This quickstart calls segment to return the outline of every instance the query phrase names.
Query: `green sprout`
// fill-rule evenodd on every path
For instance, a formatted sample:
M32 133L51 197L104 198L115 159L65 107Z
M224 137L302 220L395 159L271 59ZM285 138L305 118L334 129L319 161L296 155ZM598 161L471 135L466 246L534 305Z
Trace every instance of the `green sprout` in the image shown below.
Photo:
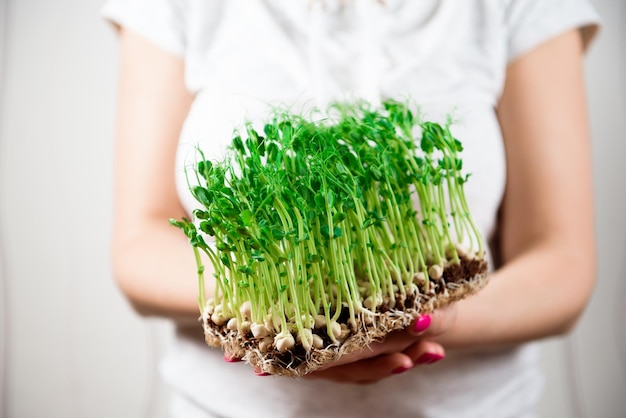
M420 120L408 104L388 99L380 109L364 103L334 104L327 119L316 120L287 112L277 112L259 132L250 124L233 138L229 158L219 163L209 161L201 151L188 176L189 189L201 207L193 212L193 219L169 220L186 234L194 251L198 268L200 311L209 308L213 324L248 333L283 352L290 350L298 343L307 350L324 346L320 335L326 336L331 344L339 344L348 333L356 331L362 319L399 306L408 298L418 298L431 292L431 281L440 280L446 266L461 263L461 256L471 254L483 259L484 249L481 237L470 215L463 188L468 176L462 173L461 144L450 132L449 126ZM215 270L215 295L212 301L205 300L204 275L201 253L207 256Z

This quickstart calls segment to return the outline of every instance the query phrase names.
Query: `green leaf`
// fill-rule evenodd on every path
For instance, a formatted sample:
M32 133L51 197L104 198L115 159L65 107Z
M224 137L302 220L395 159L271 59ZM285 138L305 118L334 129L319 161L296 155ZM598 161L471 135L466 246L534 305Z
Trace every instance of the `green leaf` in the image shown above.
M170 225L174 226L180 229L184 229L185 224L183 221L179 221L175 219L171 218L168 221Z
M282 240L285 236L286 235L284 231L280 229L274 228L271 232L274 239L278 240Z
M346 214L342 212L337 212L333 217L333 224L336 225L346 219L347 215Z
M233 138L232 143L234 149L242 154L245 154L245 150L243 142L241 136L238 135Z
M257 261L265 261L265 256L263 252L253 250L251 253L253 259Z
M315 201L315 206L318 210L323 211L325 211L326 205L326 201L324 197L321 193L317 193L319 194L316 194L314 199Z
M203 161L199 161L197 167L197 171L205 180L209 180L213 166L211 162L207 160Z
M237 271L243 273L247 275L251 275L255 273L254 272L250 267L246 266L238 266L237 269Z
M210 192L207 189L200 186L196 186L192 188L192 194L196 200L205 206L207 206L211 205L212 201Z
M198 219L209 219L209 213L205 211L199 209L195 209L193 212L193 215Z
M205 248L206 249L208 247L201 235L195 234L190 238L190 244L195 247L201 248Z
M326 198L328 203L328 206L332 208L334 205L334 201L335 197L333 192L332 190L328 190Z
M251 211L247 209L241 213L242 222L244 226L251 226L253 222L253 216Z
M322 257L317 254L308 254L307 257L307 262L312 263L318 263L322 261Z
M371 218L368 218L364 220L362 224L361 229L364 230L374 225L375 221Z
M341 174L348 175L349 173L349 171L344 164L340 163L339 162L336 166L336 170ZM350 155L352 154L347 154Z
M269 139L275 139L277 134L276 128L271 124L265 124L264 128L264 132L268 138Z
M210 236L215 236L215 231L211 224L207 221L202 221L199 226L201 231L209 235Z
M377 181L381 181L383 179L383 175L382 172L379 167L375 166L372 166L370 169L370 173L371 173L373 178Z
M421 140L420 145L421 148L425 153L430 154L433 152L435 143L431 133L429 132L424 132L424 133Z

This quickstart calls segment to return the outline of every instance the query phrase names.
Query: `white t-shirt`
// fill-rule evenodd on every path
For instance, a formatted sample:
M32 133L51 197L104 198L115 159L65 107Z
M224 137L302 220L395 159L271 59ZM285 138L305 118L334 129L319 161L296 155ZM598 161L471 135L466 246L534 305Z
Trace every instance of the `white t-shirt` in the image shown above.
M597 15L587 0L343 0L107 0L103 10L104 17L135 31L164 50L185 58L185 84L197 95L184 126L179 145L177 179L181 201L189 211L196 206L183 178L184 166L193 156L193 149L198 143L211 158L220 158L234 131L245 119L257 120L266 114L270 105L285 104L298 108L309 104L321 106L334 99L358 97L376 101L386 97L415 99L428 119L443 121L451 113L458 122L451 130L464 143L464 169L473 174L466 190L472 214L485 237L492 236L505 183L505 158L500 129L494 110L502 90L507 64L545 41L571 29L580 27L586 44L595 34ZM481 417L533 417L541 394L542 379L537 366L537 345L529 344L513 348L450 352L441 363L420 367L369 386L336 384L325 381L255 376L250 366L223 362L221 351L206 347L202 341L179 333L174 347L162 363L160 372L174 393L170 411L174 417Z

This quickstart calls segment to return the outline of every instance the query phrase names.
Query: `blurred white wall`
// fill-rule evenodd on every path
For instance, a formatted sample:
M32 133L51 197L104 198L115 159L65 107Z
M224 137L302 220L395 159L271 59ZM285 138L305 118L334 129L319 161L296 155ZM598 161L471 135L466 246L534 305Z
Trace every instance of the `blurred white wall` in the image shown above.
M151 322L144 322L132 313L112 282L109 265L109 238L111 223L112 144L116 77L117 44L113 31L97 16L101 0L8 0L4 42L3 78L0 100L0 218L3 296L2 307L7 320L2 341L6 355L3 408L5 416L18 418L59 417L143 417L164 416L162 396L155 374L155 364L160 348L160 327Z
M169 342L171 329L163 322L142 320L133 314L112 283L109 265L109 237L111 222L112 133L116 78L116 41L113 32L97 17L101 0L0 0L0 289L0 405L4 418L56 417L165 417L166 392L156 377L156 361ZM592 301L578 329L569 338L546 342L544 360L547 377L547 391L542 406L543 417L609 418L626 416L626 308L626 241L626 140L626 2L619 0L595 0L606 25L588 57L589 96L596 181L599 282Z

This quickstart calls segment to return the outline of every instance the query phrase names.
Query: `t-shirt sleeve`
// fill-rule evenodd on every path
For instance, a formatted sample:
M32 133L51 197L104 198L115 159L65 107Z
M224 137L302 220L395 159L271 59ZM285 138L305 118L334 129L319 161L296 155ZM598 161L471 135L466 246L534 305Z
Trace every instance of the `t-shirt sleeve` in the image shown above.
M180 56L184 55L186 43L184 18L185 18L184 2L179 0L107 0L101 9L101 15L107 20L118 26L127 28L137 33L160 48L170 53Z
M572 29L580 29L585 50L596 34L599 27L600 19L596 11L588 0L510 0L506 6L505 15L505 21L508 37L508 62L512 61L546 41Z

